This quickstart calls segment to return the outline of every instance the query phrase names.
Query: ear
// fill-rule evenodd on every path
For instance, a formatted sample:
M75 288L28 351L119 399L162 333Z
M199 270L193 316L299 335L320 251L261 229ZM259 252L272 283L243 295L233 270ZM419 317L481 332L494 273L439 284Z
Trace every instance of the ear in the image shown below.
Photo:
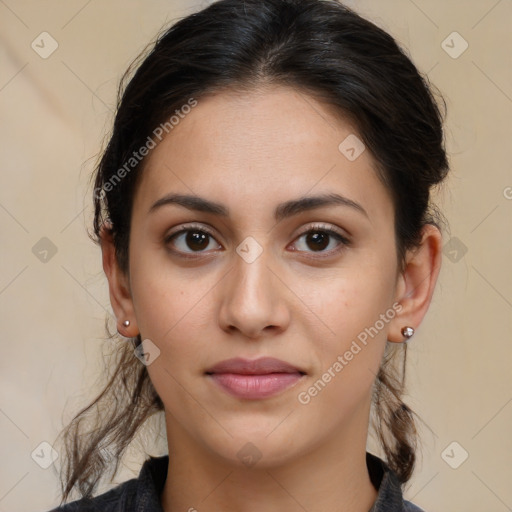
M430 223L423 227L420 246L407 252L406 257L405 268L398 278L395 299L402 307L390 324L390 328L388 332L388 342L402 342L408 340L401 332L402 328L408 326L416 330L421 323L427 311L431 301L441 266L442 237L438 228Z
M134 337L138 335L138 330L131 295L128 276L119 267L116 255L112 232L109 226L104 224L101 229L100 233L100 237L102 253L103 268L108 280L110 299L113 310L117 320L117 329L120 334L125 337ZM126 320L130 322L129 326L123 325Z

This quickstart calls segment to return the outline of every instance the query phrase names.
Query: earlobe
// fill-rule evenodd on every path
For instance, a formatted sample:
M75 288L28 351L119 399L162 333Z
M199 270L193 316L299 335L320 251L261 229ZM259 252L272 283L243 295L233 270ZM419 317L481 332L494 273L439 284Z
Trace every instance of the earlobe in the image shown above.
M422 228L422 238L419 246L408 251L406 258L405 267L398 280L396 290L396 300L403 307L390 324L388 335L388 341L398 343L406 341L411 337L405 328L409 327L415 330L419 327L429 307L435 288L441 265L442 236L438 228L430 223Z
M109 286L109 294L112 307L117 320L117 329L120 334L125 337L135 337L138 333L129 284L128 276L119 268L111 229L103 224L100 234L103 268L107 278Z

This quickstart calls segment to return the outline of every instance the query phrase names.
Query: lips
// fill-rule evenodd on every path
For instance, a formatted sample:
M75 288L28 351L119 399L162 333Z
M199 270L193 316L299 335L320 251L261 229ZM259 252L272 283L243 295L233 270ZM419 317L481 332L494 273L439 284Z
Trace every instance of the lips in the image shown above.
M249 360L241 358L229 359L216 364L205 372L208 379L225 392L232 396L243 399L260 400L276 395L293 386L303 378L306 373L297 367L278 359L267 357L263 357L255 360Z
M303 370L279 359L268 357L263 357L255 360L251 360L240 358L235 358L222 361L218 363L206 371L207 374L216 374L225 373L245 375L262 375L274 373L295 373L306 374Z

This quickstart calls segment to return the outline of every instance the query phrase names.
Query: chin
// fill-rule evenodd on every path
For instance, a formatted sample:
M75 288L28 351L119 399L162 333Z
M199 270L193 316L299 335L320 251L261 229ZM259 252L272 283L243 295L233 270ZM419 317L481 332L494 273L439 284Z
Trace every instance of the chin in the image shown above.
M283 430L280 436L276 431L269 435L269 431L255 431L254 429L250 435L238 436L230 439L228 444L218 448L210 447L215 451L224 459L227 464L240 468L253 469L268 469L280 466L286 464L299 455L298 450L295 454L296 447L291 446L292 434Z

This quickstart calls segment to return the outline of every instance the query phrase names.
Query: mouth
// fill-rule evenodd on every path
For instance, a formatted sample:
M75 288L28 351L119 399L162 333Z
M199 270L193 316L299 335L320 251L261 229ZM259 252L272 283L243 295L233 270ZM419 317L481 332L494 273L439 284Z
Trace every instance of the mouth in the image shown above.
M302 375L307 374L304 370L284 361L275 358L267 357L262 357L255 360L250 360L242 358L235 358L222 361L207 370L206 374L212 374L229 373L243 375L266 375L274 373L298 373Z
M284 361L273 358L265 357L254 360L236 358L222 361L206 371L205 375L222 390L233 396L244 399L262 399L276 395L295 385L306 375L305 371Z

